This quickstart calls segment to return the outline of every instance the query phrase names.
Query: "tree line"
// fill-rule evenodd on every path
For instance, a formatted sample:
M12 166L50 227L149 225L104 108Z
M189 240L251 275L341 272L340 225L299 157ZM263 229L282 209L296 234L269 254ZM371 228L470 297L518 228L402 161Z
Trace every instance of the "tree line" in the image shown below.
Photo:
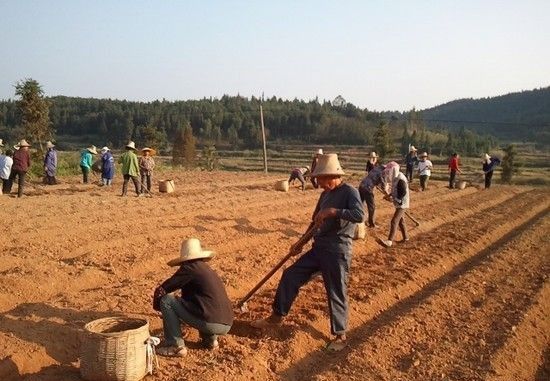
M206 147L218 146L239 149L252 149L261 147L262 140L259 106L262 101L267 140L271 142L284 143L370 145L386 154L403 153L405 145L414 144L426 151L447 154L456 149L467 155L475 155L488 150L497 143L495 138L487 135L483 136L463 128L457 132L450 132L442 128L430 129L423 120L422 113L415 110L406 113L392 112L376 112L356 107L339 96L333 102L315 100L306 101L295 99L291 101L274 97L264 100L255 97L225 96L218 98L205 98L200 100L136 102L121 100L69 97L64 96L44 97L42 89L36 80L28 79L17 84L18 88L32 87L48 107L49 132L48 139L53 139L57 136L79 138L65 140L86 143L86 139L115 148L123 147L129 140L134 140L139 146L152 146L161 151L170 152L176 141L180 142L187 128L197 144ZM23 137L42 140L43 136L28 135L28 128L21 108L23 99L20 93L15 94L20 99L0 101L0 136L9 141L15 141ZM76 149L61 139L57 146L62 149Z

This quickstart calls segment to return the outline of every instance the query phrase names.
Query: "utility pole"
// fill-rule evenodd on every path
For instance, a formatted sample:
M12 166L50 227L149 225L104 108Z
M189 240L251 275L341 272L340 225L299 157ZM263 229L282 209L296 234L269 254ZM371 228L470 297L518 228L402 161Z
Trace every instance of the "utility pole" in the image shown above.
M264 168L264 173L268 173L267 163L267 159L266 140L265 131L263 115L263 110L262 106L263 98L263 92L260 101L260 112L261 126L262 134L263 148Z

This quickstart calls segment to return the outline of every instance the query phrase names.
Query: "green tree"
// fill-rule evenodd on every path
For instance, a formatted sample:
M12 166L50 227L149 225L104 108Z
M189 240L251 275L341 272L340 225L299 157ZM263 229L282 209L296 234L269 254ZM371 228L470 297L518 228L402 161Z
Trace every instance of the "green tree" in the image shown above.
M211 171L217 168L218 166L218 155L216 149L214 145L209 145L211 146L206 146L203 148L202 155L203 167L209 171Z
M38 143L42 152L43 150L43 144L47 140L52 140L54 133L49 117L49 110L50 104L44 97L44 91L37 81L29 78L24 81L19 81L15 86L15 95L20 98L17 102L17 106L21 115L21 124L24 129L26 134L30 137L32 141Z
M408 153L408 149L410 142L410 137L408 133L407 124L405 123L403 123L403 133L401 137L401 145L400 149L401 153L405 155Z
M501 179L503 183L511 183L513 176L520 173L518 160L515 145L511 144L504 149L504 156L502 162L502 168Z
M375 151L379 154L381 161L394 151L393 146L388 129L386 122L380 122L375 133L374 138L374 147Z

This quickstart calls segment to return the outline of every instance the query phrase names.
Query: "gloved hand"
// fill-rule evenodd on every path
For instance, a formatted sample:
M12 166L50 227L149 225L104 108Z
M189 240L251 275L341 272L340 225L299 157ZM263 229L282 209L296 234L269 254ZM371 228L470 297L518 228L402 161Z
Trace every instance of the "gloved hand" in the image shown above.
M158 286L155 290L154 292L153 299L153 309L157 311L160 311L160 302L163 296L165 296L167 294L163 287L162 286Z

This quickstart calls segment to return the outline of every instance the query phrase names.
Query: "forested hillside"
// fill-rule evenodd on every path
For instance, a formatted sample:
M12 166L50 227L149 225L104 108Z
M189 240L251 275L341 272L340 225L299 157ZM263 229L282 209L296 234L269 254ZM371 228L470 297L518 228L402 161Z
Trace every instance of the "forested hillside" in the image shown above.
M490 134L505 140L522 140L535 141L541 143L550 144L550 87L518 92L496 97L477 99L461 99L421 111L428 126L440 125L451 130L457 131L463 127L481 134Z

